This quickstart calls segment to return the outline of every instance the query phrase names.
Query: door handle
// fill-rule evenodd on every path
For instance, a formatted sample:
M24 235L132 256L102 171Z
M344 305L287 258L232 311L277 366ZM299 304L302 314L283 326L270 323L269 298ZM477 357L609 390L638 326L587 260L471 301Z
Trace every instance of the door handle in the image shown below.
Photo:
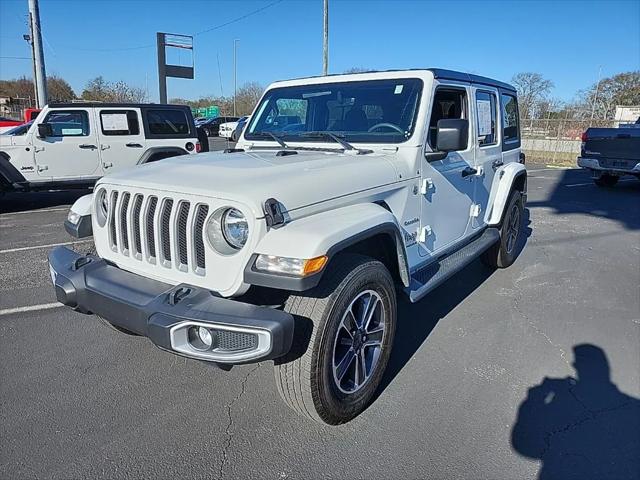
M128 143L127 142L126 147L137 148L141 148L144 147L140 144L138 143Z
M100 149L104 151L105 150L109 149L110 147L110 145L105 145L101 144Z
M95 149L97 148L96 145L90 144L81 144L80 143L79 148L84 149Z
M492 162L492 168L494 171L498 169L500 167L504 165L504 162L500 159L498 159Z
M48 166L46 165L39 165L38 168L38 172L48 171L46 170L48 170Z
M461 174L463 178L469 176L477 174L478 170L472 167L467 167L463 170L462 170Z
M106 168L104 169L109 168L113 166L112 162L103 162L103 167Z

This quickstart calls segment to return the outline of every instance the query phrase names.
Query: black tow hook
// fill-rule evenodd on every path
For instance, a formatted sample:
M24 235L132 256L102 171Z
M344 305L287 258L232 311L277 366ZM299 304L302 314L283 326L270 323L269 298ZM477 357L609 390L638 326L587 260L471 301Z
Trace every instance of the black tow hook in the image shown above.
M168 301L169 305L175 306L177 304L191 293L191 289L187 287L179 287L173 291L169 294Z
M72 266L72 270L75 271L79 270L79 269L88 264L93 260L89 257L79 257L73 262Z

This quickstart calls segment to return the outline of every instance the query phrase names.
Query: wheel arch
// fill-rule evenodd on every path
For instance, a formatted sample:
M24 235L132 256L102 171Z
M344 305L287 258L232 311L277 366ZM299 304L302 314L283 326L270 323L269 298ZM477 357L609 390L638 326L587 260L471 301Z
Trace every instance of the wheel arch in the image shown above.
M340 253L359 253L379 260L388 268L394 279L407 287L409 283L409 273L406 253L400 229L393 214L382 206L374 203L368 203L344 207L303 218L277 229L271 229L258 245L245 270L245 282L254 285L296 291L303 291L317 286L328 267L314 275L303 278L296 278L256 271L254 267L255 261L259 254L308 259L323 255L329 256L329 264L337 259Z
M161 147L152 147L147 149L140 157L137 164L144 164L153 162L164 159L182 155L187 155L188 153L185 149L175 146L163 146Z
M496 226L501 223L508 200L512 191L520 191L523 197L523 202L526 202L527 182L527 172L525 166L519 163L514 162L505 165L496 171L492 187L489 198L489 202L485 217L485 223L490 226Z

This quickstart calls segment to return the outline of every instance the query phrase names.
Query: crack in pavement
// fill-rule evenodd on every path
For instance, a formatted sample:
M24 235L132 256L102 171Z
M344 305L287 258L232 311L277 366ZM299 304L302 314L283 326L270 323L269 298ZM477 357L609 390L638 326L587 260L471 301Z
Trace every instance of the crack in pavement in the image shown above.
M226 410L227 410L228 422L225 430L226 440L222 453L222 460L219 467L219 477L220 479L224 478L223 473L224 469L228 462L228 452L231 446L233 434L231 432L231 428L233 424L233 417L231 411L234 404L237 403L244 394L246 390L246 384L249 378L261 365L261 363L259 363L246 374L241 383L241 389L238 395L225 406Z

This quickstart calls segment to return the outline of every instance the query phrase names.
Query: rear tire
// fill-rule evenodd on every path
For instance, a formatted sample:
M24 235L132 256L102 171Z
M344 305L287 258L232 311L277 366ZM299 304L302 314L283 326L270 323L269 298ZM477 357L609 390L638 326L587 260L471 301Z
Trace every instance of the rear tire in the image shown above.
M523 229L522 226L522 221L524 217L524 208L522 200L522 194L518 191L513 191L510 196L500 228L500 240L487 250L482 256L483 263L493 268L505 268L511 265L517 257L518 249Z
M594 183L598 186L601 187L610 188L616 185L619 179L619 177L614 175L604 174L598 178L594 179Z
M388 270L381 262L361 255L345 254L333 259L319 286L303 295L290 295L284 309L297 317L294 344L288 355L275 361L274 372L278 390L285 403L299 414L315 421L335 425L347 422L362 412L369 404L379 386L391 353L396 323L396 296L394 282Z

